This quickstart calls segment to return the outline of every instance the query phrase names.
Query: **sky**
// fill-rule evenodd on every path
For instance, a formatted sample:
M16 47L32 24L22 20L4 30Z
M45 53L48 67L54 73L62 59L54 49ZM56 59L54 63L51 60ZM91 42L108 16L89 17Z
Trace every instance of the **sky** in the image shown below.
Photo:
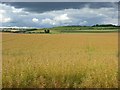
M119 0L0 0L0 2L4 2L2 1L7 2L119 2Z
M0 3L0 27L29 27L42 28L59 26L78 25L85 25L89 26L97 24L111 24L118 25L118 10L117 3L113 2L5 2L3 3L4 2Z

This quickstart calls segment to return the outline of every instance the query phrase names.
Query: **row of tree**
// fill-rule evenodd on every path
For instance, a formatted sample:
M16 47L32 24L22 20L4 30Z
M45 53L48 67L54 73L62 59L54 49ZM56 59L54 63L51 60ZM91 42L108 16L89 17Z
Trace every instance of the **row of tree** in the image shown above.
M119 27L119 26L111 24L95 24L97 25L93 25L92 27ZM91 27L91 26L87 26L75 25L69 25L71 26L67 25L69 26L63 26L66 27Z
M93 27L118 27L118 26L110 24L95 24L97 25L93 25Z

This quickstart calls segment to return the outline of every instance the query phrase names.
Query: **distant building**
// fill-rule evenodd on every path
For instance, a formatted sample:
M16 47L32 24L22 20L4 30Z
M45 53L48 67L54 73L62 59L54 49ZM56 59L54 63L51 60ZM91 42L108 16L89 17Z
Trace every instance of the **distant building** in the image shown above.
M19 30L12 30L9 32L15 33L19 33L21 31Z

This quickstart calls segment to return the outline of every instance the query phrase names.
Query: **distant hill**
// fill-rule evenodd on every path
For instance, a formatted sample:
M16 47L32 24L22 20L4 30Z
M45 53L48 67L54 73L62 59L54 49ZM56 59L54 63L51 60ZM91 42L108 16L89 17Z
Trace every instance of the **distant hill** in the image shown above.
M101 25L87 26L77 26L79 25L75 26L76 25L68 26L61 26L49 28L45 28L36 30L33 32L42 32L47 29L48 30L50 30L50 33L85 33L85 32L89 33L93 33L102 32L100 33L105 32L114 32L118 31L118 26L113 25L109 24L105 25Z
M118 30L120 26L116 26L111 24L100 24L102 25L95 24L97 25L89 26L81 26L77 25L65 26L60 26L49 28L44 28L40 29L34 28L28 28L30 29L26 28L27 29L22 29L21 28L20 33L45 33L46 29L47 30L51 31L48 33L86 33L84 32L91 33L95 33L102 32L100 33L107 32L114 32L118 31ZM4 32L10 31L7 29L3 29ZM25 32L22 32L23 31Z
M100 24L102 25L97 24L92 26L95 27L118 27L118 26L110 24Z
M113 25L109 24L105 25L100 25L86 26L59 26L57 27L49 28L47 29L56 30L105 30L118 29L118 26Z

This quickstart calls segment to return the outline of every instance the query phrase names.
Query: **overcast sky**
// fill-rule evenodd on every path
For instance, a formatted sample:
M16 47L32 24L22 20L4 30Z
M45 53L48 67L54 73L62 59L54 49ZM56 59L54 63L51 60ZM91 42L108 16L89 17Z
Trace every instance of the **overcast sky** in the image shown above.
M2 2L119 2L119 0L0 0Z
M113 2L75 2L43 2L11 2L7 3L0 3L0 24L1 22L3 27L10 26L15 27L13 26L22 27L36 27L40 28L47 27L61 26L68 25L85 25L104 24L112 24L117 25L118 23L118 10L117 3Z

